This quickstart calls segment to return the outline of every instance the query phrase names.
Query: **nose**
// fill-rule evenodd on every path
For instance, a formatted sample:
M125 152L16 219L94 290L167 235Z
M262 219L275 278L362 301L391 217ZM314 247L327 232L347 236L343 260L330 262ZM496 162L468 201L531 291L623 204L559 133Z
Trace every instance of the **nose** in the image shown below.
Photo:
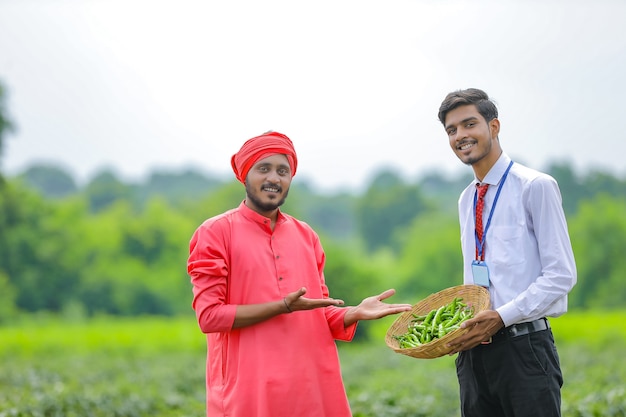
M452 143L459 144L457 143L461 142L469 137L468 130L460 126L459 126L456 131L454 135L450 138Z
M456 137L457 141L460 140L465 139L468 135L467 136L467 131L464 127L460 126L457 128Z
M277 170L275 169L273 169L268 172L267 177L268 181L274 182L275 183L280 182L280 175L279 175Z

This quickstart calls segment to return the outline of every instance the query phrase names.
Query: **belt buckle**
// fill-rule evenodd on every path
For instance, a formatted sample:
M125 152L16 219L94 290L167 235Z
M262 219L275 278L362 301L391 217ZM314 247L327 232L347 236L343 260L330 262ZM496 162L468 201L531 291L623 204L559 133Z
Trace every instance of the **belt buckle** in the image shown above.
M493 337L490 337L489 340L485 341L482 341L481 344L484 345L491 344L493 341Z
M513 324L515 325L511 325L508 330L510 337L515 337L519 335L521 335L517 324Z

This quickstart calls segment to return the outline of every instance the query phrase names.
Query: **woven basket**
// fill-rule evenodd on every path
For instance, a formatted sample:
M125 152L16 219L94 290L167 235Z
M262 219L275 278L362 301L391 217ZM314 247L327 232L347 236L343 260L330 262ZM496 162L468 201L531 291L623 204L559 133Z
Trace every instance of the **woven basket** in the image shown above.
M431 295L414 305L411 311L403 312L394 322L387 331L385 339L386 344L395 352L416 358L429 359L440 357L449 353L452 349L445 346L448 341L457 337L467 332L467 329L460 328L430 342L414 348L400 348L398 340L393 337L398 336L406 333L411 322L414 318L413 314L418 315L426 314L432 310L436 309L453 301L455 297L461 297L464 303L474 308L474 314L490 308L490 298L488 290L482 286L474 285L460 285L445 289Z

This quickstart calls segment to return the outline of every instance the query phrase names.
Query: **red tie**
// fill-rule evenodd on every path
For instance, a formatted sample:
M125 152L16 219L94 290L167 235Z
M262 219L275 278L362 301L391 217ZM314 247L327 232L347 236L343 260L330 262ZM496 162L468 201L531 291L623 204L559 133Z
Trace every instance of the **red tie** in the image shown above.
M475 226L478 242L482 242L483 236L483 215L484 201L484 197L487 191L489 184L476 184L477 190L477 194L476 213ZM482 247L482 255L480 260L484 260L484 244ZM476 249L476 259L478 259L478 246Z

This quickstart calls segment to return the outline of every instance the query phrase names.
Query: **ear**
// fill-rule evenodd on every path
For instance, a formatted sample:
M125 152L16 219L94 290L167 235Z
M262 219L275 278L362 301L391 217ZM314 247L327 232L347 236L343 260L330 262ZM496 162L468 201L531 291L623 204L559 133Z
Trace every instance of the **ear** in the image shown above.
M489 127L492 138L498 138L500 127L500 123L498 119L494 117L489 123Z

